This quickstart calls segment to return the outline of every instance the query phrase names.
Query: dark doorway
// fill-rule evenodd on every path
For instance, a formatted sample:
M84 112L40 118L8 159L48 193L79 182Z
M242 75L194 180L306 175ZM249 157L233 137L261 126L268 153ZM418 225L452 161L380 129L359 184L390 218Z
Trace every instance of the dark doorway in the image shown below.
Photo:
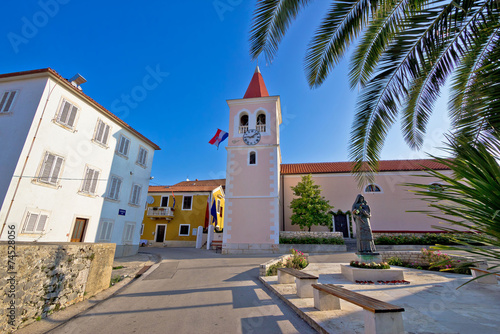
M335 231L338 232L342 232L345 239L349 237L348 230L347 214L337 214L334 219L335 223Z
M156 234L156 239L155 237L156 242L164 242L166 226L164 225L157 225Z
M87 224L88 220L89 219L85 219L77 218L76 220L70 242L83 242Z

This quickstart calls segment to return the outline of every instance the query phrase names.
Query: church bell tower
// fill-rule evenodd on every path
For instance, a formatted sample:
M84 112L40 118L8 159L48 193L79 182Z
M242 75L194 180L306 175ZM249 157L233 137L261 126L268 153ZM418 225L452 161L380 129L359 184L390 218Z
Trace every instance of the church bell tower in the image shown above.
M279 126L281 122L280 96L269 96L268 92L258 65L244 96L240 99L227 100L229 107L229 131L227 153L225 224L223 238L223 253L236 254L274 252L278 251L279 237L280 206L279 197L280 191L279 187L281 156L279 144Z

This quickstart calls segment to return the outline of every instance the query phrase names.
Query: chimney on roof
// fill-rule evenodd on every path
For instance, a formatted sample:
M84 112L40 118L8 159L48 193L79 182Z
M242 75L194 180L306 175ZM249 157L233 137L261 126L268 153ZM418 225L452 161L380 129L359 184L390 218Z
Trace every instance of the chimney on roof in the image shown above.
M80 85L88 81L84 77L78 73L75 75L70 79L69 80L72 85L76 87L80 90L82 90Z

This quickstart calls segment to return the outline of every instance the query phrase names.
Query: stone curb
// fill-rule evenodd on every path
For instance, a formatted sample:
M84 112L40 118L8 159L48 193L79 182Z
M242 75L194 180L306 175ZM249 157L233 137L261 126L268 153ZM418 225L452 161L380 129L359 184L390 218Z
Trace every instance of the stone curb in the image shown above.
M56 312L49 316L19 329L14 332L17 334L40 334L49 332L62 326L73 319L78 317L82 313L92 309L104 301L117 294L134 281L138 281L143 279L153 272L159 265L161 261L161 257L156 254L146 253L153 258L149 260L156 262L148 270L138 277L132 276L126 278L112 286L78 303L71 305L63 310Z
M264 280L262 276L259 276L259 280L263 283L266 288L272 292L278 297L286 304L301 318L306 322L314 329L318 332L322 334L329 334L329 332L309 316L277 291L268 282Z

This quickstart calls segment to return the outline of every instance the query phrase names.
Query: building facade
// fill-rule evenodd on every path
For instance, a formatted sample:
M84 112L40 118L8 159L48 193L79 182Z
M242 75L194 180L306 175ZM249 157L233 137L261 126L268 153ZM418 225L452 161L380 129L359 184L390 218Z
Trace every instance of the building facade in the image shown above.
M135 254L139 244L139 228L142 220L154 153L159 147L82 92L80 84L86 81L79 75L71 81L65 79L52 69L37 70L0 75L0 141L3 153L0 157L0 240L7 240L8 230L14 230L18 241L61 242L105 242L116 243L116 257Z
M225 198L224 189L226 180L195 180L181 182L172 186L149 186L148 203L144 217L141 234L141 241L149 245L158 246L181 247L194 247L196 243L198 227L202 226L206 230L209 224L214 226L216 233L224 230L224 218Z

